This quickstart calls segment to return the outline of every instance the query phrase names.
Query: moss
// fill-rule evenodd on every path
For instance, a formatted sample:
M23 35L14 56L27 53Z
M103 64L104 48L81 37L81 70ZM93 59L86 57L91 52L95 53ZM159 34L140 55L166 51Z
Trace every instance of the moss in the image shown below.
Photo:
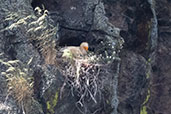
M46 114L54 114L54 109L57 104L58 100L58 91L57 91L54 96L51 100L46 102L47 108L47 109L49 113Z

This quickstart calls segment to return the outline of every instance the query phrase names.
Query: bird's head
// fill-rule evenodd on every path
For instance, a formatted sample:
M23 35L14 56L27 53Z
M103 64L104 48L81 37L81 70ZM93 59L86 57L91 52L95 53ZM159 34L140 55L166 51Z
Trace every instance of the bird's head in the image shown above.
M88 43L87 42L83 42L80 44L80 48L85 50L88 51Z

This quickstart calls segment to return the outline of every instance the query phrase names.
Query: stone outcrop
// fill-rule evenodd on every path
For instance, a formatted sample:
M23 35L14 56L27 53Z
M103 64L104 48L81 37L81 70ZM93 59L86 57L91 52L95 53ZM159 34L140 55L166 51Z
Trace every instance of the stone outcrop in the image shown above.
M170 39L171 33L171 4L170 0L101 0L27 0L1 0L0 3L0 88L0 114L56 114L138 114L170 114L170 107L171 103L170 98L171 89L170 85L171 63L171 43ZM82 41L88 42L90 46L89 50L95 54L104 58L102 64L102 71L100 78L103 82L102 92L95 97L96 100L91 100L92 96L85 102L84 107L78 105L79 93L72 93L70 86L65 83L66 80L56 63L61 64L56 61L58 51L61 47L74 45L79 46ZM3 61L7 62L12 60L18 60L32 71L27 74L32 77L34 82L33 89L34 93L32 97L34 100L23 107L18 104L16 100L9 92L7 77L3 75L7 70L7 66ZM40 12L35 10L36 7L40 7Z

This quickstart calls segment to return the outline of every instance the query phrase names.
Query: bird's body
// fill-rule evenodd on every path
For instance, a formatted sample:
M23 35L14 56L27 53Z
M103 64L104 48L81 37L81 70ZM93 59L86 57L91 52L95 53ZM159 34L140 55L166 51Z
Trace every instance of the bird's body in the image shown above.
M82 42L80 46L69 46L62 49L63 54L62 57L73 58L78 58L83 57L87 55L88 47L88 43L87 42L83 42L83 44Z

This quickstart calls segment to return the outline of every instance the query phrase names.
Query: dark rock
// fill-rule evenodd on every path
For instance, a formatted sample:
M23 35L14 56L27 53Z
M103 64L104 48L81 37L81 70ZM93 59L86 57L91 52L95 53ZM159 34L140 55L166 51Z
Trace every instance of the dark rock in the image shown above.
M116 0L59 0L16 0L18 1L0 0L0 59L5 61L18 59L26 66L28 62L28 68L32 69L30 76L34 77L34 102L28 102L26 112L33 114L41 114L45 113L50 114L81 114L79 108L84 111L85 114L117 114L117 110L119 114L142 114L146 113L153 114L170 114L170 103L171 89L170 85L171 63L171 43L170 39L171 33L171 19L171 4L170 0ZM91 51L98 55L115 57L114 61L108 66L104 68L107 73L104 73L102 77L104 84L104 88L102 88L102 98L97 97L97 103L90 101L86 101L85 107L81 107L75 103L80 99L77 95L73 96L69 86L65 84L65 89L62 88L65 81L64 76L60 73L57 64L47 65L45 63L43 55L41 51L40 42L35 40L38 37L50 26L57 27L55 37L52 41L56 43L55 48L59 51L59 47L69 45L79 46L81 42L85 41L89 43ZM0 110L0 114L5 114L9 113L14 114L19 114L24 113L19 107L13 97L8 95L6 79L1 73L7 70L6 65L0 64ZM42 24L38 23L37 21L44 13L46 9L49 11L43 21L45 28L36 30L35 32L27 32L33 28L40 28ZM42 9L41 15L35 15L34 9L38 6ZM27 16L31 16L25 20L26 24L22 23L20 19L26 18ZM13 14L14 19L7 18L10 13ZM122 36L125 42L123 51L121 49L123 43ZM110 62L107 60L103 60L103 64ZM118 55L120 51L121 62ZM112 44L111 47L107 44ZM108 55L105 54L107 50Z
M153 63L153 73L151 83L151 88L150 88L152 91L150 102L149 101L148 106L151 108L148 108L149 113L160 113L167 114L171 113L169 108L170 104L171 103L169 99L170 95L170 91L171 87L169 85L170 82L171 66L170 60L171 56L170 52L171 48L171 42L170 37L171 29L169 28L170 24L169 24L171 16L171 6L170 2L166 0L162 1L157 0L156 3L156 10L159 24L158 29L159 27L159 41L156 54L156 61L157 62ZM168 29L163 29L163 28L167 28ZM167 25L164 24L167 23Z
M139 111L140 107L142 103L142 99L144 94L145 94L147 86L147 81L146 77L147 69L146 60L141 56L129 51L123 51L125 52L121 54L121 65L119 78L118 93L120 103L118 109L120 114L137 114Z

